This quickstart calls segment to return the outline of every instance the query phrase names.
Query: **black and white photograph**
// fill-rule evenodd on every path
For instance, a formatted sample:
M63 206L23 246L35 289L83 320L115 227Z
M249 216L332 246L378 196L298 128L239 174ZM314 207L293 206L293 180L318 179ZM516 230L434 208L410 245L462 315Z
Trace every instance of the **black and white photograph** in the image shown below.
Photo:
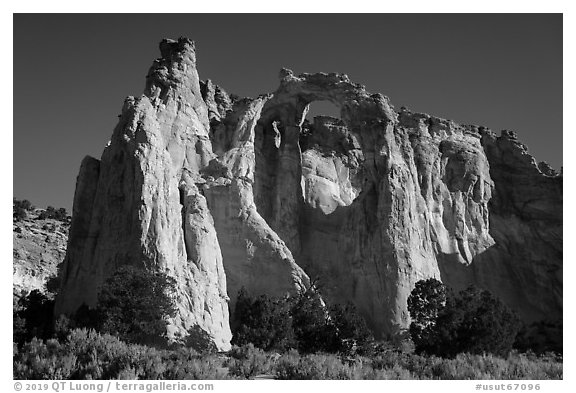
M177 13L136 13L13 12L12 16L12 147L13 204L12 283L12 356L4 371L10 391L140 391L233 390L235 386L221 380L254 381L243 389L281 389L285 380L411 380L469 381L460 391L564 391L563 238L564 16L563 12L507 13L308 13L303 9L274 13ZM385 391L389 382L349 387Z

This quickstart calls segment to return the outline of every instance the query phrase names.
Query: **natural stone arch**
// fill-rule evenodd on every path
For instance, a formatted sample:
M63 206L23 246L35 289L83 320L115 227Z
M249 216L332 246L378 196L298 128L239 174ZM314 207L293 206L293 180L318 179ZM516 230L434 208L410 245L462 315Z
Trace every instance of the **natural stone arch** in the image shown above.
M346 74L329 73L303 74L295 76L291 70L282 69L280 73L281 82L279 87L263 108L259 123L264 125L272 116L282 113L284 124L296 126L301 124L305 117L308 105L316 101L329 101L340 109L340 117L346 124L352 133L358 136L362 149L366 153L368 161L367 165L373 181L377 182L388 169L387 160L389 143L392 136L394 127L397 123L397 116L387 97L381 94L369 94L363 85L351 82Z
M396 115L389 104L387 98L380 94L370 95L362 85L352 83L346 75L333 73L303 74L297 77L289 69L282 69L280 73L281 82L279 87L265 104L263 108L255 130L255 144L256 164L254 184L255 200L261 214L286 242L293 253L299 254L299 243L297 234L300 223L303 190L301 186L302 159L299 141L303 123L311 103L318 101L328 101L340 109L340 116L352 133L356 135L367 159L367 174L371 181L376 184L387 170L387 134L391 134L396 120ZM268 198L270 194L274 195L273 199Z

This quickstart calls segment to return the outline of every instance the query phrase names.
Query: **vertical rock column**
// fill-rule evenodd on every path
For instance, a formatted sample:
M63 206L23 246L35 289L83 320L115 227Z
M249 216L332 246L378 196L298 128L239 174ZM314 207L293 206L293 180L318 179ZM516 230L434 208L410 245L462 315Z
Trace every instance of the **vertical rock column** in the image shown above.
M228 291L231 298L230 309L234 310L235 301L239 290L243 287L253 296L264 294L280 296L307 288L309 284L309 278L295 262L291 251L286 243L261 215L254 201L255 154L254 150L255 128L263 107L269 97L260 97L242 106L236 107L236 113L230 114L239 120L233 132L234 137L232 147L221 158L230 170L228 174L206 182L202 187L214 219L225 266ZM295 127L292 138L285 138L286 145L284 163L291 180L299 171L299 148L293 139L298 137L299 128ZM280 199L280 204L295 210L299 205L294 203L294 190L287 187L284 194L292 198ZM299 222L292 217L281 216L282 222L286 222L291 229ZM278 195L270 193L267 197L271 199Z
M161 59L156 59L148 72L144 94L137 98L127 98L110 143L103 152L94 189L87 189L85 182L95 182L93 171L82 170L78 180L74 210L88 210L74 216L73 226L79 229L76 235L71 237L65 262L61 291L56 301L55 313L73 314L83 303L94 308L102 283L120 266L128 264L152 271L162 271L176 280L177 314L169 326L169 338L185 338L191 331L204 330L221 351L229 348L231 335L229 327L225 278L221 256L210 213L194 184L200 178L199 172L214 157L209 137L208 112L200 91L194 43L185 37L177 41L163 40L160 44Z
M299 231L301 210L303 201L302 186L302 166L301 151L299 143L299 139L301 128L299 125L287 125L280 132L282 136L279 151L278 168L276 176L276 182L274 200L274 213L272 226L291 251L293 255L298 255L300 251L300 236Z
M212 333L212 338L217 347L223 349L229 348L231 337L228 321L229 315L227 301L226 280L220 247L214 226L214 221L207 205L205 198L188 176L184 176L180 184L180 189L183 208L183 226L186 255L186 263L180 263L173 266L175 274L184 285L180 285L178 306L180 311L175 321L174 330L180 325L185 328L198 327ZM195 340L194 335L189 340Z

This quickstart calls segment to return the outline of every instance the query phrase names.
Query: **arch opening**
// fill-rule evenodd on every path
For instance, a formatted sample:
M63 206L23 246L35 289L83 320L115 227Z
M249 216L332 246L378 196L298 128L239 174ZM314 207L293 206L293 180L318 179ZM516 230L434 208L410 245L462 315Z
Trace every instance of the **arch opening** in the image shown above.
M303 123L299 141L302 155L302 193L306 205L315 209L319 209L326 215L333 213L340 206L349 206L359 196L364 181L363 164L363 154L357 139L350 131L348 126L340 117L340 108L335 104L329 101L314 101L309 104L308 112Z
M340 118L340 107L332 102L327 100L322 100L320 101L314 101L309 104L309 108L305 118L312 122L315 116L326 116L336 118Z

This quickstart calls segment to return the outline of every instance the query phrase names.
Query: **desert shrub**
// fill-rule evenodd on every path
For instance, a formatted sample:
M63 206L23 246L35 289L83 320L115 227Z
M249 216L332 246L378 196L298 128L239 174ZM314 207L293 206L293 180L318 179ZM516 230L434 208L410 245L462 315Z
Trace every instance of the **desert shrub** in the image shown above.
M327 354L309 354L301 357L295 352L290 352L280 357L277 363L276 370L276 378L281 379L300 380L351 379L358 375L354 371L354 367L344 363L335 355Z
M123 371L130 368L133 369L143 363L142 356L153 360L156 350L142 346L132 345L128 345L116 337L106 334L99 334L93 330L79 329L72 331L69 335L65 344L65 348L77 357L77 367L72 375L72 379L118 379L118 375Z
M480 355L465 353L458 354L453 358L444 358L432 355L405 354L393 351L382 354L371 359L371 365L374 370L374 379L383 379L398 378L447 380L458 379L506 379L510 380L527 379L562 379L562 363L555 358L535 357L531 358L524 354L511 353L508 357L504 358L489 354Z
M22 208L18 207L14 206L16 207L13 207L13 220L17 221L21 221L27 218L28 216L28 214L26 210Z
M13 375L14 379L34 379L38 380L47 379L69 379L73 375L77 360L74 354L68 352L62 349L62 345L56 340L52 339L45 342L34 337L30 342L26 343L14 356L13 371Z
M34 209L34 207L29 200L19 200L15 198L13 198L13 206L21 208L27 211L30 211Z
M27 337L26 326L26 322L24 318L20 314L21 310L20 301L17 297L13 296L13 342L17 349L19 343L20 345L26 341Z
M339 351L352 355L358 353L366 353L370 351L370 346L374 339L372 334L365 321L358 313L355 306L351 303L345 305L337 304L332 305L329 309L330 318L336 329L337 335L337 346Z
M391 337L391 343L395 349L403 353L410 354L415 353L415 346L413 341L411 337L409 329L402 329Z
M400 353L390 347L374 358L359 357L353 358L341 358L332 354L310 354L302 356L294 349L280 355L267 353L251 345L233 348L226 363L223 358L215 354L201 354L192 349L182 347L170 350L161 350L141 345L125 343L116 337L85 329L73 329L64 340L51 339L44 341L34 338L13 352L14 379L136 379L141 380L222 379L227 378L225 365L229 368L231 377L250 378L259 374L273 374L280 379L484 379L510 380L527 379L533 380L563 379L562 363L557 356L541 356L512 353L506 359L491 355L459 354L453 358Z
M447 331L452 326L456 327L457 335L453 350L451 354L466 352L480 354L485 352L503 356L507 355L511 350L520 326L520 322L518 316L489 292L472 287L460 292L454 301L442 316L448 323L441 322L440 326L448 326ZM448 334L451 341L454 337ZM449 316L449 312L454 313Z
M271 374L274 368L275 359L275 355L266 352L250 343L241 347L233 347L229 354L231 357L227 364L230 374L245 379L249 379L260 374Z
M150 343L156 342L166 334L167 318L175 316L176 310L172 296L175 290L175 281L163 273L151 272L131 266L122 266L116 270L114 274L105 281L98 296L95 320L99 331L115 335L129 342Z
M441 370L437 367L442 363L450 360L439 357L403 353L394 349L389 349L372 358L372 366L377 372L376 379L441 379L437 377Z
M53 333L52 319L53 315L54 301L38 290L33 290L27 295L21 298L15 307L13 316L14 332L13 341L21 345L25 341L31 340L34 336L43 339L47 339L51 337Z
M514 344L514 348L524 352L530 351L539 354L544 354L547 352L551 352L559 354L563 354L563 321L560 319L555 321L543 320L534 322L529 325L523 325L520 330L517 336Z
M439 313L445 306L447 297L447 289L441 282L433 278L425 280L421 280L417 282L409 297L407 302L411 317L417 325L424 327L434 324Z
M44 224L41 229L49 232L54 233L56 229L56 226L53 224Z
M561 358L554 355L546 355L531 357L525 354L513 354L507 358L505 372L502 379L522 379L545 380L551 379L558 380L563 378L563 364Z
M435 347L436 335L436 326L438 315L445 307L447 299L447 289L441 282L432 278L427 280L421 280L417 282L408 299L407 303L412 322L409 328L410 334L418 352L423 352L427 351L432 352Z
M71 328L83 328L99 330L99 314L97 310L89 307L84 303L70 316L69 324Z
M502 358L489 354L478 355L470 354L458 354L454 358L446 359L432 356L425 359L428 364L428 369L432 371L426 375L427 379L455 380L470 379L485 379L508 380L531 379L537 380L558 379L562 379L562 363L543 358L530 360L525 354L512 354L506 358Z
M213 353L217 352L217 348L211 336L203 329L197 324L188 330L188 335L186 338L186 346L191 348L200 353Z
M32 206L31 202L27 200L19 200L13 197L13 219L16 221L20 221L28 217L28 212L34 210L34 206Z
M71 218L69 217L67 212L65 208L61 208L57 209L51 206L48 206L45 210L41 211L37 218L40 220L47 219L54 219L59 221L66 222L70 221Z
M14 356L14 379L139 379L143 380L160 379L223 379L225 375L221 360L212 355L201 355L191 349L183 348L171 351L152 348L146 346L126 343L111 335L98 333L93 330L77 329L71 331L62 343L54 339L43 342L35 338L23 346Z
M240 346L251 343L257 347L266 350L276 350L281 351L294 346L294 335L290 311L289 302L285 299L272 297L264 295L254 299L249 296L243 287L239 293L234 313L234 317L236 324L233 333L232 344Z
M314 286L307 290L300 292L292 302L291 311L292 321L295 337L298 343L298 350L305 353L326 352L336 352L341 346L338 336L338 332L334 323L330 318L326 308L323 303L319 293Z
M298 379L307 379L305 378L299 378L302 374L299 369L300 359L301 361L300 355L297 350L291 349L282 355L278 360L275 370L277 379L285 380Z
M386 367L384 367L376 361L365 357L345 358L341 358L333 354L309 354L301 357L297 351L293 350L281 356L276 364L276 377L279 379L343 379L368 380L381 379L415 379L411 372L393 360L386 362Z
M26 329L26 321L21 317L15 313L13 315L13 343L16 345L24 343L26 340L28 335Z
M304 353L327 352L343 352L348 354L363 353L363 348L373 341L372 335L363 318L359 316L353 304L342 305L336 304L329 308L325 306L317 288L314 284L310 289L301 292L295 296L281 298L264 295L254 299L249 296L244 288L239 293L234 314L235 325L233 329L233 335L232 344L240 346L251 343L256 347L268 350L284 351L291 348L297 348Z
M394 365L390 368L383 369L377 370L372 370L362 375L362 379L377 380L409 380L416 379L412 373L408 370L404 368L399 365Z
M56 296L60 287L61 283L61 275L60 273L63 266L62 262L57 265L57 270L56 274L52 275L46 280L45 285L46 292L50 293L52 296Z
M164 351L164 356L163 361L166 367L166 371L162 375L161 379L172 380L224 379L226 378L226 371L223 365L223 359L214 354L200 354L194 350L189 348L181 348L171 351Z
M500 355L506 355L511 349L519 328L519 319L515 314L489 292L472 287L455 294L449 291L438 281L434 279L418 282L408 300L408 309L413 320L410 326L410 332L417 353L435 354L441 356L454 357L457 353L465 352L481 354L485 352Z
M144 358L143 352L154 351L144 347L138 348L134 346L130 347L116 338L108 335L99 335L95 331L81 330L75 330L70 333L65 343L61 344L55 339L48 340L45 344L35 338L24 346L15 362L14 370L15 378L26 379L119 379L119 374L129 368L135 369L154 357L148 352Z
M73 329L74 325L70 317L69 317L61 313L54 322L54 336L57 340L61 341L65 340L68 335L71 331Z

